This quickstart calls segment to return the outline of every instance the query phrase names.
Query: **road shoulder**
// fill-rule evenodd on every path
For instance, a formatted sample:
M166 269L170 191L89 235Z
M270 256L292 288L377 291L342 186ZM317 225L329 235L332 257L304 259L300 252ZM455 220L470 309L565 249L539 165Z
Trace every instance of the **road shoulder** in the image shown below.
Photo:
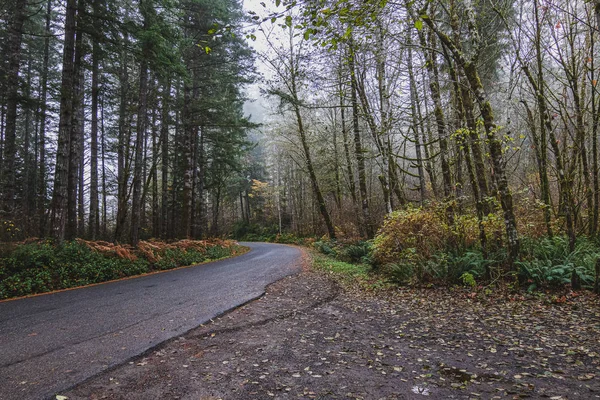
M600 392L600 385L595 377L598 372L598 315L581 308L567 310L541 304L488 304L462 300L451 293L440 291L403 292L391 297L361 295L353 291L346 291L325 273L306 271L271 284L264 296L112 370L97 376L63 395L70 399L245 399L288 398L417 399L429 394L432 398L510 398L529 397L570 398L596 398ZM588 318L589 330L575 334L566 331L567 327L584 316ZM535 318L535 325L526 324L525 318Z

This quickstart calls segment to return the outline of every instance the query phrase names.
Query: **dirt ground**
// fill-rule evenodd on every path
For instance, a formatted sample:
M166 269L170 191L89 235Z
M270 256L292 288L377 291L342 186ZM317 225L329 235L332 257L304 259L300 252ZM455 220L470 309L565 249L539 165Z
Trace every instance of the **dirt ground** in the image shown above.
M419 399L426 397L440 399L499 399L510 398L589 399L600 398L600 303L597 297L588 294L538 298L474 296L463 290L440 289L387 291L377 294L366 294L335 281L324 272L304 272L271 285L265 296L86 382L63 395L70 399Z

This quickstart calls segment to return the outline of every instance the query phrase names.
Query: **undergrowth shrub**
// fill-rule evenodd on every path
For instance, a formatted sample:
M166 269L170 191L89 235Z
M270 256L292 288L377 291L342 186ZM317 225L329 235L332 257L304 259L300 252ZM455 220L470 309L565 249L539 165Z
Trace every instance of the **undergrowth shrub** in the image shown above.
M417 257L428 260L435 252L442 250L447 246L451 233L445 221L444 216L438 214L437 210L411 207L401 210L395 211L388 216L374 240L374 255L376 260L382 264L402 262L404 258L409 261Z
M320 240L313 243L313 247L320 252L324 254L330 256L335 257L337 256L337 252L335 248L335 243L331 241L324 240Z
M183 266L198 264L209 259L214 260L235 254L239 247L224 241L209 242L205 241L183 241L172 244L153 242L141 242L138 250L105 242L89 242L78 240L55 245L48 241L41 241L13 246L11 251L2 251L0 261L0 299L28 295L101 282L137 275L157 270L163 270Z
M448 204L440 203L422 207L410 206L389 215L373 242L373 257L375 264L380 266L381 272L387 275L392 281L403 284L411 283L440 282L454 284L466 284L464 277L466 273L475 279L486 275L492 265L499 264L505 259L502 255L503 221L499 214L491 214L483 218L481 224L485 231L490 253L485 259L480 247L480 223L475 214L455 215L453 226L448 223L446 212Z
M362 240L355 243L352 243L342 248L340 258L345 259L349 262L357 264L357 263L372 264L372 243L369 241L362 241Z
M572 272L578 275L584 285L591 286L595 278L595 265L600 255L600 248L589 239L583 238L578 239L574 251L570 253L568 237L564 236L555 236L551 238L546 237L541 239L524 239L522 245L522 259L515 264L519 267L519 276L521 281L529 284L528 291L540 288L561 286L570 283Z
M277 243L287 244L308 245L314 241L314 238L308 237L301 237L291 233L279 233L279 229L278 226L268 226L264 227L257 224L240 223L235 223L231 237L237 240L243 241Z
M345 238L347 239L333 240L323 238L311 244L316 250L323 254L336 258L341 261L353 264L360 264L373 265L372 249L373 250L371 241L360 240Z

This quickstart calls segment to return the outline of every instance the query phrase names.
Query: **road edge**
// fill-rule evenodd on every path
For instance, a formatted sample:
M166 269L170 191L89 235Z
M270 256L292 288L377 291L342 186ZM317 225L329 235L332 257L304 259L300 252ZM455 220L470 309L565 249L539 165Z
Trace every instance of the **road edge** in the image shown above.
M214 319L222 317L264 297L271 286L278 282L291 276L307 272L310 268L310 256L307 250L302 246L287 244L260 242L255 243L262 243L282 245L292 247L297 249L301 252L298 261L301 270L289 274L266 285L258 295L226 310L216 314L209 318L204 322L183 332L178 335L165 340L150 347L144 351L136 355L132 356L121 362L111 365L99 372L90 376L83 380L47 397L45 400L56 400L56 397L62 392L67 392L94 379L100 375L111 372L128 363L136 359L141 358L175 341L206 324L211 323ZM251 249L246 246L242 246L249 249L242 254L248 253ZM191 267L179 267L178 269ZM173 270L167 270L162 272L167 272Z
M33 294L0 300L0 304L13 301L55 294L63 292L98 286L111 283L130 280L178 270L191 268L209 264L212 263L235 258L249 253L252 249L247 246L239 245L241 252L231 256L213 260L209 260L190 265L163 270L154 271L137 275L133 275L121 278L74 287L66 288L58 290Z

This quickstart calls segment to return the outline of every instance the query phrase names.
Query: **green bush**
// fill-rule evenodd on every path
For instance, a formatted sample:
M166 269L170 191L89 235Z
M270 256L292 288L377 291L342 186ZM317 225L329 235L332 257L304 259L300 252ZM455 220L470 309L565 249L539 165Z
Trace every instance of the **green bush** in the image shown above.
M219 246L213 246L207 248L207 252L206 254L208 258L208 259L215 260L223 258L230 254L229 249Z
M337 256L337 252L334 247L335 247L335 243L330 241L322 240L318 241L316 241L313 245L315 249L316 249L323 254L335 257Z
M590 286L594 283L595 265L597 260L600 256L600 248L588 239L581 238L577 241L574 252L570 252L568 238L564 236L555 236L551 238L533 239L523 240L522 249L522 259L515 264L519 267L519 277L522 282L529 283L528 291L543 287L555 287L570 283L572 272L578 275L584 285Z
M205 252L201 247L197 249L191 248L170 248L160 252L158 261L151 263L142 252L128 258L121 258L115 253L101 253L91 249L83 243L75 241L54 245L50 242L41 242L19 245L10 251L3 252L0 261L0 299L28 295L101 282L147 273L156 270L163 270L200 263L209 259L217 259L231 256L236 247L220 245L209 245Z
M45 242L41 243L34 243L16 247L16 249L4 259L3 265L7 275L17 274L28 269L42 268L46 267L50 268L54 265L57 255L56 249L50 242Z
M368 241L358 241L358 242L344 246L341 250L340 254L340 258L345 259L352 263L357 263L372 264L372 243Z
M381 268L380 272L384 274L390 282L395 283L393 284L403 285L412 283L415 277L415 266L413 263L405 261L397 261L399 262L386 264Z
M155 264L157 270L165 270L183 266L187 266L201 263L207 259L207 256L200 252L192 249L181 249L178 248L165 250L163 254L161 254L161 259ZM229 255L226 252L222 257ZM222 247L216 246L214 246L220 248ZM208 258L212 258L209 255ZM208 249L214 248L212 247Z

